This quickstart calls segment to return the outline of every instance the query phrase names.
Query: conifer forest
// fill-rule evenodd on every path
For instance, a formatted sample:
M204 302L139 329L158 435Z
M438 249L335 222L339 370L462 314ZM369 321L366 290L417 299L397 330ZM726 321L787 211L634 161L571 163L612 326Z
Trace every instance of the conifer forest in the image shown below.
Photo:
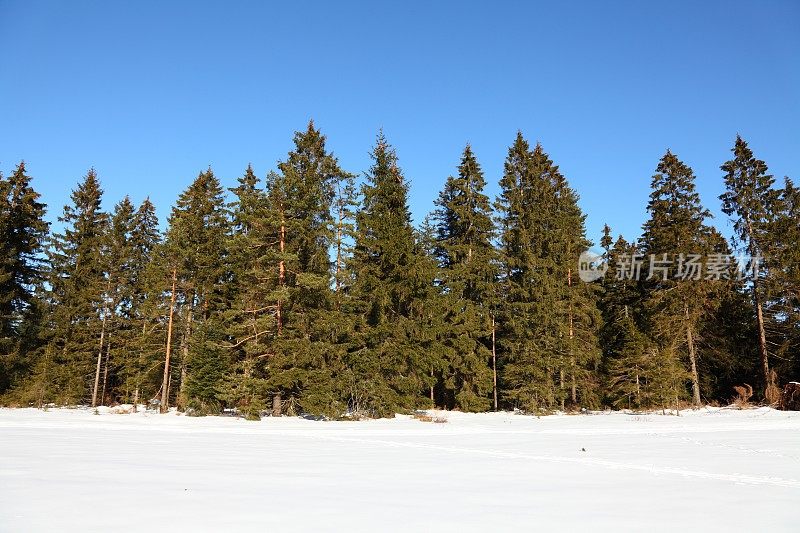
M167 220L158 220L154 204L104 196L102 181L115 179L91 168L75 178L67 206L45 206L24 161L3 171L0 188L0 402L14 406L143 404L198 415L235 412L248 418L285 415L375 418L429 408L475 412L516 409L531 413L609 409L646 410L729 404L739 392L763 404L777 404L784 385L800 378L800 189L790 178L776 177L743 138L732 135L730 152L715 154L725 191L716 201L729 220L714 220L696 192L694 170L670 150L652 164L651 190L640 235L619 235L612 227L587 228L577 192L544 147L512 132L502 175L484 175L479 154L466 144L424 222L412 224L403 160L382 132L374 139L369 169L342 169L326 136L311 122L294 135L292 150L265 175L243 162L241 176L217 176L212 168L203 168L174 202ZM495 199L485 192L487 180L500 185ZM45 222L46 213L58 213L58 224ZM580 261L588 249L596 252L586 264Z

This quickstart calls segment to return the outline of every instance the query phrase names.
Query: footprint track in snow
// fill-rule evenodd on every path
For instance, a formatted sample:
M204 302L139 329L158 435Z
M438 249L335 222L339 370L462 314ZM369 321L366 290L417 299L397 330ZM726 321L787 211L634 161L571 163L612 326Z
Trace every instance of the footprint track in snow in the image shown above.
M731 482L736 484L755 485L769 485L796 489L800 489L800 480L766 476L758 476L735 473L719 473L681 468L620 462L593 458L540 455L472 448L466 448L438 445L384 440L316 435L317 438L338 442L346 442L410 448L425 449L442 452L479 455L490 457L582 465L606 468L646 472L657 475L664 474Z

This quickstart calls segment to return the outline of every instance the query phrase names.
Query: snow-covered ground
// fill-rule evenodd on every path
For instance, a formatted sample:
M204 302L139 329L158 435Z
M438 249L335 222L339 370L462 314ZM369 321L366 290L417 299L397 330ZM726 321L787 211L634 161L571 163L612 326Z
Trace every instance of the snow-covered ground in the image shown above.
M150 533L164 531L675 531L679 528L709 531L800 531L800 413L754 410L706 409L675 416L599 413L590 415L534 417L500 413L476 415L445 413L448 423L424 422L407 417L363 422L317 422L294 418L265 419L260 422L218 417L197 418L149 413L115 414L104 408L98 416L88 409L0 409L0 532L59 531L133 531Z

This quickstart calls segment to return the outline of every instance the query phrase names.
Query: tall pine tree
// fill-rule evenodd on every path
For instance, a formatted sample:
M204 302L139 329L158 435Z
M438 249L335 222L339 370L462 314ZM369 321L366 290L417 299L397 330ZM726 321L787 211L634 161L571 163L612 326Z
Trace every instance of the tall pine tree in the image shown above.
M503 298L499 341L504 362L504 393L509 404L530 410L549 409L564 405L568 399L575 405L595 403L596 375L599 353L596 334L600 321L591 286L576 281L575 271L580 253L588 247L583 228L584 218L577 204L577 196L539 144L532 150L519 132L506 158L504 175L500 182L501 193L496 204L500 229Z
M443 382L446 406L468 411L484 411L489 409L494 385L491 342L494 315L495 284L498 274L497 254L492 241L494 231L490 201L484 193L485 182L481 168L471 148L468 144L463 153L457 176L448 178L436 202L436 241L435 252L442 271L442 285L445 310L443 317L448 328L442 339L447 351L447 367Z
M355 247L351 265L354 277L352 292L359 305L352 346L346 356L350 370L349 401L351 409L369 412L380 416L428 404L428 392L433 384L431 354L418 336L426 310L424 305L431 285L429 260L415 235L407 202L408 185L399 167L395 152L381 132L371 153L373 163L366 177L368 182L362 187L363 205L358 214Z
M107 287L107 279L102 255L108 223L108 215L101 210L102 192L95 170L91 169L71 196L72 204L65 206L59 221L64 227L63 232L54 235L49 251L50 271L48 278L50 312L49 343L38 371L45 385L40 392L42 401L55 401L68 404L91 400L95 363L102 350L102 315L106 306L104 294Z
M706 280L705 261L715 253L715 234L705 222L711 213L702 206L695 188L693 171L668 150L660 161L651 182L652 190L648 207L649 219L644 223L641 249L648 266L648 276L644 282L649 332L663 353L684 353L691 381L692 403L697 406L702 402L698 365L699 349L698 337L703 319L714 312L717 304L714 281Z
M43 273L42 255L49 224L44 221L45 205L39 201L40 195L31 187L31 177L27 174L24 161L20 163L7 180L0 174L0 233L3 237L0 243L0 395L16 382L19 375L29 371L33 353L38 344L38 332L41 304L36 295L41 292Z
M732 218L734 229L734 244L737 249L755 259L763 257L769 250L769 229L775 214L778 192L773 188L774 178L768 172L768 168L764 161L755 158L752 151L744 140L738 134L732 151L734 158L724 163L720 168L724 173L726 192L720 196L723 212ZM766 320L764 313L765 285L768 281L769 271L763 268L750 270L751 294L756 317L764 398L771 402L777 401L778 391L774 377L770 370Z

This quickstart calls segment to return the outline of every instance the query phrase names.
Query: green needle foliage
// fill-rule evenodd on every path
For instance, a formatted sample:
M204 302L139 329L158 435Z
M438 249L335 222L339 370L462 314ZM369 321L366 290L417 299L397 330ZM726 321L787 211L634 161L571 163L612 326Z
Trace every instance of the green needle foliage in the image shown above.
M287 156L261 178L250 164L228 190L209 167L178 196L162 231L149 198L137 205L127 196L105 213L101 186L93 169L79 182L52 233L24 162L0 178L0 402L13 405L142 404L199 415L234 412L249 419L286 415L337 418L378 417L431 408L477 412L514 408L529 412L609 408L677 410L691 404L731 402L734 386L762 383L760 398L774 404L781 385L800 374L800 192L789 177L780 186L739 136L725 164L722 211L733 219L731 243L714 227L696 189L693 169L668 150L654 172L641 238L628 241L605 225L599 243L604 277L588 283L581 253L591 248L578 194L540 144L531 146L520 132L508 150L494 203L486 194L488 178L469 144L464 148L456 172L445 180L430 216L414 226L409 207L409 185L395 151L381 131L370 153L371 165L361 177L343 170L321 131L311 122L295 136ZM758 268L737 276L733 260L727 274L712 280L713 261L728 261L733 253L764 257ZM639 277L631 264L635 256L642 263Z

